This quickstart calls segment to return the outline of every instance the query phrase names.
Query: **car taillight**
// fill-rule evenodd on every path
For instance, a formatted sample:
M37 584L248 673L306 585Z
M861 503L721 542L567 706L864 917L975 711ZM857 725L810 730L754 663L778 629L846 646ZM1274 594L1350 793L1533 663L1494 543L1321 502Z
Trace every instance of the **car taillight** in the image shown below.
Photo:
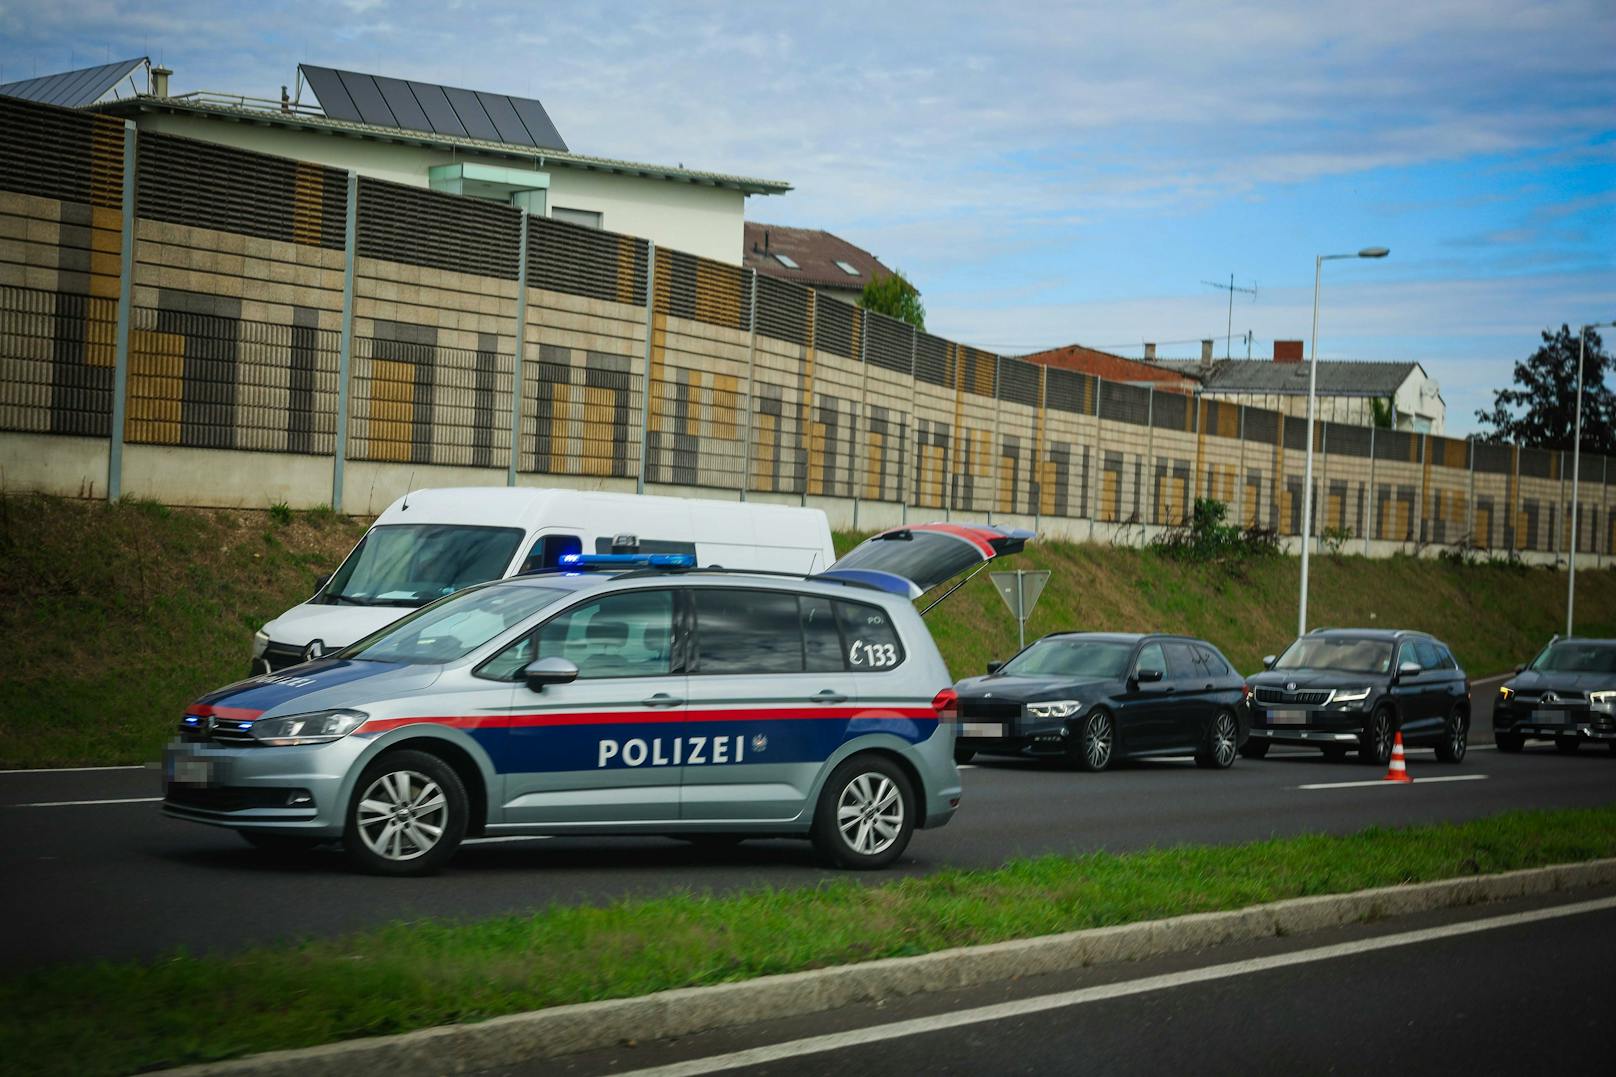
M932 706L940 721L949 722L956 721L959 715L957 694L951 687L940 691L933 699Z
M1243 684L1243 701L1249 704L1253 694L1251 686L1248 684Z

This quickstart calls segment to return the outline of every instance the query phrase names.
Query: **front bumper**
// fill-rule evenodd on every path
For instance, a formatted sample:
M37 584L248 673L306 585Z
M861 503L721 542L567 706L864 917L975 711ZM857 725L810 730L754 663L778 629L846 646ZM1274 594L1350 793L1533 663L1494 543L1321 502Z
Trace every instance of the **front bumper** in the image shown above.
M1024 718L967 718L962 721L958 743L961 748L982 753L1008 755L1060 755L1065 753L1073 733L1066 720Z
M1557 718L1548 721L1540 712L1544 708L1534 705L1497 704L1494 709L1493 726L1495 733L1507 733L1533 738L1553 739L1569 737L1594 741L1616 741L1616 708L1608 704L1584 705L1565 708Z
M163 758L164 794L162 813L173 818L236 829L274 831L329 838L342 836L349 774L366 744L354 737L327 744L295 747L222 747L209 743L174 740L165 749Z
M1249 739L1274 743L1320 747L1327 746L1357 747L1362 743L1368 712L1356 706L1349 710L1346 706L1303 708L1284 704L1269 706L1253 704ZM1272 713L1277 710L1286 713L1287 717L1281 720Z

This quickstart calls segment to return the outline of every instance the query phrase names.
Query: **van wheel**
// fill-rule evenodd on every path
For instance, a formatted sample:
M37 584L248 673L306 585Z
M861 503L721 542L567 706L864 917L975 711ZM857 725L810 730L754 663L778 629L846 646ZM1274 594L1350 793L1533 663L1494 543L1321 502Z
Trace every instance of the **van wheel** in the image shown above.
M832 866L855 870L882 869L902 855L915 828L915 800L909 781L897 764L881 756L866 754L847 759L834 770L820 795L810 836L817 850Z
M386 753L364 768L348 808L344 840L345 851L352 865L369 873L396 876L419 876L437 873L453 855L465 834L469 814L467 794L456 772L439 757L422 751L404 750Z

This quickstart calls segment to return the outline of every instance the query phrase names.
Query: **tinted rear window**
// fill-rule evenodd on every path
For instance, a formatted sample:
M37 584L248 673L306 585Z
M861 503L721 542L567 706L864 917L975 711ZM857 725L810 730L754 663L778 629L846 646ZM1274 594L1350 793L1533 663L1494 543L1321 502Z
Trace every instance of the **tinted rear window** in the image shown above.
M803 640L797 596L788 593L717 588L693 589L697 630L697 660L693 671L707 674L792 673L804 670Z

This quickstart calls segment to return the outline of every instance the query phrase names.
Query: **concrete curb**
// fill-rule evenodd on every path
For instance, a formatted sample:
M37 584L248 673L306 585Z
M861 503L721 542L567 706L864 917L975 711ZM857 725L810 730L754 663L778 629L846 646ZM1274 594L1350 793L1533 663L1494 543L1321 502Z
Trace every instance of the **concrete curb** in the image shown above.
M1230 911L1199 914L774 976L715 986L670 990L642 997L569 1005L466 1024L266 1054L166 1071L169 1075L253 1077L353 1077L355 1073L384 1072L390 1077L471 1072L608 1047L627 1040L657 1040L867 1002L1212 947L1219 944L1307 932L1368 920L1616 883L1616 858L1589 862L1290 900Z

